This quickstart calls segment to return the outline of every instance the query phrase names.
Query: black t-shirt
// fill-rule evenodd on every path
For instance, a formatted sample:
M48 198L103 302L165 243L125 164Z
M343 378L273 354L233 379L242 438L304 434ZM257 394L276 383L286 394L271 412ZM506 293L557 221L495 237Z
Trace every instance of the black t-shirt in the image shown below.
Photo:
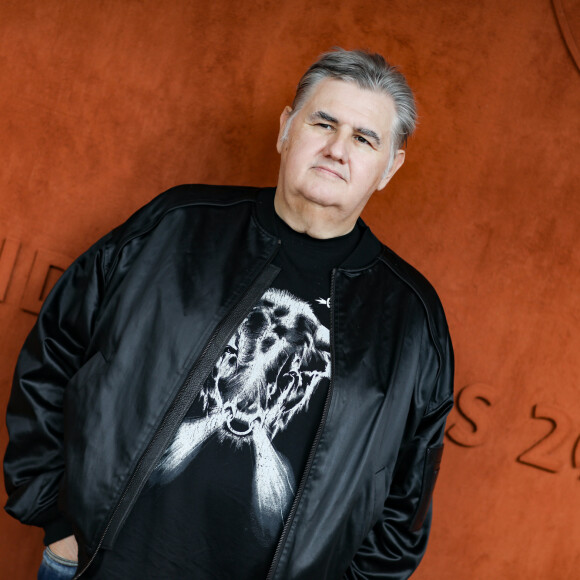
M128 517L112 551L103 551L98 568L90 572L95 579L132 579L189 578L199 580L255 580L266 576L286 518L290 509L319 424L331 376L330 336L330 272L353 251L362 235L359 226L347 235L327 240L318 240L292 230L275 214L272 198L267 201L271 214L270 229L282 242L274 261L281 269L278 276L233 335Z

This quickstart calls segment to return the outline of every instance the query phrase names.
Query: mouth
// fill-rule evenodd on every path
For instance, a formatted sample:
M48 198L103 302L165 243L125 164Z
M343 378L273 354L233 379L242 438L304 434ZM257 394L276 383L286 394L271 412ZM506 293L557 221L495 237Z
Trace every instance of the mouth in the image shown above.
M327 175L341 180L346 181L345 177L339 172L335 170L325 166L315 166L312 168L324 175Z

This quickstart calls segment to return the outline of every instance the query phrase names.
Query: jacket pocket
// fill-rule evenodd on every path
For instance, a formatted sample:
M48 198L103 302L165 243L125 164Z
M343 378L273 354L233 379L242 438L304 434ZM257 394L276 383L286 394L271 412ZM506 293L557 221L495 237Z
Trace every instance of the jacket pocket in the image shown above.
M385 466L375 472L373 477L372 498L372 511L368 528L366 532L367 534L375 524L383 519L383 514L384 506L389 490L391 479L391 471Z
M67 459L70 452L74 450L78 453L84 455L87 444L91 442L95 443L95 438L99 436L94 427L102 420L102 410L97 403L99 386L103 376L108 367L108 363L100 352L95 352L71 379L65 388L64 413L64 426L66 453Z
M411 531L418 531L422 526L428 513L431 502L433 492L439 471L443 450L443 444L427 448L425 455L421 490L421 494L418 502L416 511L411 524Z

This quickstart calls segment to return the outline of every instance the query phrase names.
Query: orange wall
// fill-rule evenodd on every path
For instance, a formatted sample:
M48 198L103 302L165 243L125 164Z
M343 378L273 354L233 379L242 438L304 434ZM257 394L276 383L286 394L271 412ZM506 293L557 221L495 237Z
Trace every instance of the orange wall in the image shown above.
M550 0L446 0L240 1L134 0L12 0L0 5L0 410L4 413L15 358L46 290L71 259L163 189L182 182L275 185L277 173L275 143L279 113L290 100L300 74L320 52L334 46L372 48L400 65L417 93L421 123L410 145L406 164L384 192L376 195L363 215L383 240L425 273L437 287L445 305L456 349L459 405L450 418L449 436L436 496L435 522L429 549L416 579L555 579L576 577L580 566L580 359L580 259L579 134L580 75L562 39ZM41 534L0 515L0 577L32 578L40 557ZM0 445L6 444L6 429L2 427Z

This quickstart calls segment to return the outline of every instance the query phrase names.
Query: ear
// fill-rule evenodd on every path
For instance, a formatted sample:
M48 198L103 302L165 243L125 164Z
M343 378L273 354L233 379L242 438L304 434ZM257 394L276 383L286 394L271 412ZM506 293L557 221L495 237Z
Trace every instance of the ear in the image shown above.
M403 165L405 158L405 151L402 149L398 149L396 153L392 164L388 172L382 177L377 190L382 190L387 184L400 167Z
M277 141L277 147L278 153L281 153L284 140L283 138L286 130L287 125L290 121L290 118L293 110L290 106L286 106L282 112L280 118L280 128Z

